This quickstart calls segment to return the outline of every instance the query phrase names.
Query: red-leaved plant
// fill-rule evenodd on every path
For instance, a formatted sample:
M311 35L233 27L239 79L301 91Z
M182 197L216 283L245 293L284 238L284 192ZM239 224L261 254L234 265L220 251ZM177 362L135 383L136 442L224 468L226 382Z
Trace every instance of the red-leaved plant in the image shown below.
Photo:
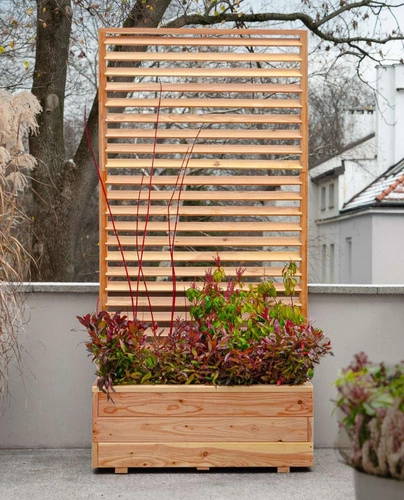
M98 387L108 393L113 389L113 384L200 384L235 385L268 384L302 384L313 376L315 366L324 355L332 354L330 343L321 330L316 328L304 318L297 306L282 303L278 298L274 284L268 280L245 288L242 281L242 269L237 270L235 279L229 278L224 286L225 273L217 257L215 271L207 270L200 290L195 283L187 292L187 297L192 303L190 310L191 321L178 320L167 337L155 336L148 341L145 335L147 325L137 320L129 320L120 314L110 315L106 311L78 318L81 324L85 326L90 336L90 341L85 344L97 366ZM293 292L293 276L297 269L292 262L284 270L284 281L291 283Z
M121 255L130 294L133 320L119 313L111 314L105 311L77 318L91 336L86 345L97 367L98 387L109 395L115 384L141 384L150 383L173 384L221 384L225 385L272 384L299 384L312 377L315 364L325 355L331 353L330 341L325 338L322 331L313 327L302 315L298 307L285 304L278 300L275 285L269 280L246 288L242 281L242 269L237 270L235 279L228 279L225 286L226 275L217 256L215 271L207 270L201 289L195 283L186 293L190 306L191 321L174 320L177 292L174 253L180 202L187 167L200 132L198 131L184 158L167 208L168 242L172 275L172 311L168 337L158 336L158 326L154 319L152 304L143 272L143 259L147 226L149 221L162 89L160 93L151 164L148 182L141 181L137 206L140 207L140 191L144 188L148 190L147 207L142 237L139 232L137 215L134 238L138 261L138 271L134 290L105 186L91 143L88 130L85 124L89 146L99 178L102 193ZM139 286L142 280L150 310L151 326L137 320ZM283 271L285 295L294 295L296 266L291 262ZM144 332L150 326L154 336L149 341Z
M387 366L383 363L372 363L364 352L355 355L353 362L345 369L341 371L335 384L338 392L338 397L336 405L340 412L340 426L345 429L350 439L351 445L351 450L342 449L342 454L349 464L360 471L375 475L404 480L404 361L394 366Z

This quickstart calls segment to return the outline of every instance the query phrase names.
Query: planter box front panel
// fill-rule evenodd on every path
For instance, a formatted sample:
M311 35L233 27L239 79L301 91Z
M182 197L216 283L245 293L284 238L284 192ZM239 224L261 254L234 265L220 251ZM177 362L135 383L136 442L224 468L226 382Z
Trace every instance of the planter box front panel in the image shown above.
M113 467L117 469L132 467L194 467L198 468L248 466L289 467L311 466L313 462L313 443L312 428L313 412L312 385L310 383L300 386L262 386L240 387L182 386L118 386L111 402L94 387L93 418L93 467Z

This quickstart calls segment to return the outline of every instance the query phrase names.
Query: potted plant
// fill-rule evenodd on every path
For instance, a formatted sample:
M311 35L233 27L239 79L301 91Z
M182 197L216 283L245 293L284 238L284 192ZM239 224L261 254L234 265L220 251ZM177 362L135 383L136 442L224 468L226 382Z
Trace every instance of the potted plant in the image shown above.
M93 389L93 467L114 467L116 472L127 472L128 467L190 466L200 469L222 466L275 466L280 471L289 471L290 466L311 466L313 462L313 397L310 379L320 358L331 352L330 341L302 315L298 307L293 304L286 304L278 298L275 284L268 280L246 287L242 280L242 269L237 270L235 278L227 279L218 256L215 271L207 270L202 284L192 284L186 294L190 304L190 322L178 319L167 337L156 334L149 340L145 333L147 325L136 319L130 320L122 314L111 315L106 311L78 318L90 334L90 339L86 344L97 366L97 382ZM296 266L291 262L283 271L285 291L292 295L296 281Z
M362 351L355 356L348 368L342 370L336 382L338 397L336 405L341 415L340 424L347 433L351 444L349 453L344 453L347 463L354 467L356 496L357 500L378 500L382 498L393 500L404 498L404 361L392 367L381 363L372 363Z

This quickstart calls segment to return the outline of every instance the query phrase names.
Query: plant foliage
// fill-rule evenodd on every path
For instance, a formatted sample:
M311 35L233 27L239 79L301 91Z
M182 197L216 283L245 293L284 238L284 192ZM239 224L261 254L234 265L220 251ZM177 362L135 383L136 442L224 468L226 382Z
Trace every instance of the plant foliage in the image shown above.
M343 416L339 424L346 430L352 445L352 452L348 458L348 462L354 467L367 473L404 480L404 361L392 367L388 367L383 363L375 364L369 361L365 353L361 352L355 356L349 367L341 372L336 382L338 393L336 407L340 409Z
M324 337L323 333L306 320L297 306L284 304L277 296L275 284L268 280L246 287L242 280L243 269L238 269L235 278L226 280L226 275L217 256L215 270L207 269L201 288L194 283L185 293L191 304L190 309L191 321L177 320L167 337L156 336L148 341L145 332L147 325L136 319L132 321L119 314L111 315L106 311L78 318L90 334L90 341L85 344L97 366L98 387L108 393L114 384L137 384L141 383L180 384L248 385L253 384L301 384L313 376L315 364L325 355L331 353L330 341ZM284 268L284 285L289 294L293 294L296 283L296 265L292 263Z

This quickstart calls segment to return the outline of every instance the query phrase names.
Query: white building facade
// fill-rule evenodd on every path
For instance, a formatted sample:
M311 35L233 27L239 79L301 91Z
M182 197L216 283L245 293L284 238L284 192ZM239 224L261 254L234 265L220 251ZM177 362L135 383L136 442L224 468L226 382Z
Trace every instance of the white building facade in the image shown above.
M368 133L372 126L376 131L348 145L342 153L310 170L309 180L309 281L313 283L398 284L404 283L404 188L404 135L404 65L378 68L377 110L374 114L365 111L361 113L357 130ZM348 124L354 132L350 136L356 138L352 124L357 110L350 110Z

